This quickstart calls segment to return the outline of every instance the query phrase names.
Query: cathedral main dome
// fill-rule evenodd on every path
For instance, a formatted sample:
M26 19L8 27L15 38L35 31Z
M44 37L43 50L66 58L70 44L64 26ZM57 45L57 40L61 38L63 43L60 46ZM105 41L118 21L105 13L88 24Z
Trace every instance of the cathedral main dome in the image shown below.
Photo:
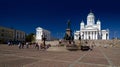
M94 17L94 14L91 12L90 12L87 17Z

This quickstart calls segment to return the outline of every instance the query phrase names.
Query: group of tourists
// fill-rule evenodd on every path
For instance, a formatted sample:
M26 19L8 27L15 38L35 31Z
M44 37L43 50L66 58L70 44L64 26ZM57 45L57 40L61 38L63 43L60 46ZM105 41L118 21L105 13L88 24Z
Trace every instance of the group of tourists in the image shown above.
M51 44L40 43L36 43L24 42L19 42L18 44L18 48L21 49L27 48L25 49L30 48L31 48L31 47L36 49L39 50L44 50L49 48L50 46L51 48ZM84 41L84 43L80 43L81 47L81 50L91 50L92 51L95 45L96 44L92 41ZM69 46L72 47L77 47L77 46L74 41L70 42L72 41L68 41L66 47L68 46L69 48ZM59 44L64 44L60 39ZM13 44L10 42L8 42L9 47L11 45Z
M92 51L95 45L96 44L92 41L88 42L89 41L85 41L85 45L81 47L84 48L84 46L86 50L88 50Z
M18 47L20 48L18 49L23 49L25 44L24 42L19 42Z
M48 49L48 48L52 46L49 44L45 45L47 44L44 44L40 43L42 44L37 43L33 43L25 42L27 43L23 42L19 42L18 47L20 48L18 49L29 48L31 46L36 49L38 50L41 49Z
M37 43L26 42L22 41L24 42L18 42L14 43L11 41L9 41L7 42L8 46L17 45L18 45L19 50L20 49L22 49L27 48L25 49L30 48L32 48L30 47L37 49L37 50L41 49L45 49L44 50L49 48L50 47L52 46L49 44Z

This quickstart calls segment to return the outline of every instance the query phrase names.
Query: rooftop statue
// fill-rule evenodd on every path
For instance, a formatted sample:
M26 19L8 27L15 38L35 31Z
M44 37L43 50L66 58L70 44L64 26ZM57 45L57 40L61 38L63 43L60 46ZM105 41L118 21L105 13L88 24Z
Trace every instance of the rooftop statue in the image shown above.
M67 24L67 28L70 29L70 20L68 20Z

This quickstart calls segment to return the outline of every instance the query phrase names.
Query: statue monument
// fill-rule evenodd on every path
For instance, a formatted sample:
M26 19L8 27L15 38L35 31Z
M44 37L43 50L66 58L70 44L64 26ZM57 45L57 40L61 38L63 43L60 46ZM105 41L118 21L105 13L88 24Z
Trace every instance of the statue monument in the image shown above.
M71 21L70 23L70 19L69 21L68 19L67 26L66 32L64 38L66 40L73 41L74 37L73 39L72 31L70 27Z
M71 50L77 50L78 48L73 39L74 39L72 33L71 26L70 28L71 23L70 20L68 20L67 25L66 33L65 34L64 39L66 43L66 45L65 43L66 49Z

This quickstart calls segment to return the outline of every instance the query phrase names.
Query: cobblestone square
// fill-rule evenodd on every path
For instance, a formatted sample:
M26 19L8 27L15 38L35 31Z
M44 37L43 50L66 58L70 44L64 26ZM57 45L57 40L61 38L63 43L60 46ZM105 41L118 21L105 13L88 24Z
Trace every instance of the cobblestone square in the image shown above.
M66 51L68 52L60 51L62 52L58 51L45 51L37 50L31 47L27 49L26 48L22 49L18 49L18 46L16 45L12 46L8 46L6 45L0 44L0 67L120 67L120 58L119 60L120 56L120 48L112 47L105 48L101 47L96 47L92 50L94 51L80 51L82 50L74 51Z

